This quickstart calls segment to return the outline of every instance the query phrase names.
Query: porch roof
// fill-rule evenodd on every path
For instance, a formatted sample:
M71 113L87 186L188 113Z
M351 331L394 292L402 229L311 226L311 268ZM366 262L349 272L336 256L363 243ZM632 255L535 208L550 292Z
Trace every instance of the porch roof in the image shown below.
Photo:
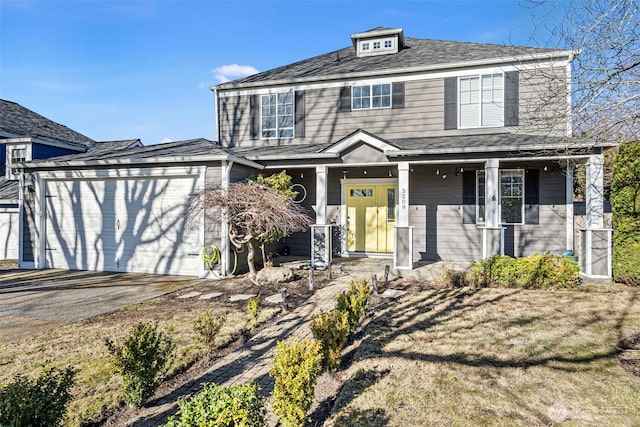
M546 155L564 154L562 155L586 154L599 149L617 145L616 142L566 137L553 137L542 135L538 135L503 133L489 134L433 136L428 137L399 139L383 139L372 135L373 138L386 143L395 148L382 151L389 158L428 155L449 156L469 154L483 154L496 153L502 156L512 154L532 153ZM341 153L330 149L336 146L337 142L330 143L234 148L234 152L248 159L256 161L269 161L311 159L334 159L339 157ZM339 142L346 139L342 138Z

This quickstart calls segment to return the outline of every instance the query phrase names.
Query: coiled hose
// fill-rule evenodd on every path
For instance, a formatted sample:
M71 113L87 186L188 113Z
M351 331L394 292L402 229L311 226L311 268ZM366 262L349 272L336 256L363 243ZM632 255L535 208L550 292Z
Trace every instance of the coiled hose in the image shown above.
M229 274L225 275L221 275L214 271L213 268L215 265L219 265L221 261L221 251L214 245L209 245L204 247L201 252L201 257L203 261L206 265L210 273L216 277L221 279L229 277L233 275L236 271L238 258L237 257L237 252L234 250L232 251L234 255L234 266L232 270Z

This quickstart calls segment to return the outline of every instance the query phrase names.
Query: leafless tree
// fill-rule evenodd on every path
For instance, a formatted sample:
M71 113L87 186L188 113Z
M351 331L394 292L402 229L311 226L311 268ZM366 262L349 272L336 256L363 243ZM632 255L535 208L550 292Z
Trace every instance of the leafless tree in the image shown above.
M640 132L640 4L637 0L528 0L528 5L532 7L537 29L534 39L540 37L544 30L549 32L559 46L578 52L573 64L572 75L569 80L572 103L571 117L575 135L598 139L637 140ZM553 21L558 16L562 18L558 21ZM565 84L567 77L562 77Z
M198 196L199 209L204 209L206 213L212 210L223 213L228 224L229 238L233 245L240 249L243 245L247 245L247 259L251 280L255 279L256 272L255 263L255 244L261 245L267 242L275 242L296 232L305 231L312 224L312 220L300 205L295 204L285 195L267 186L245 183L233 183L226 190L220 187L209 187L202 191Z

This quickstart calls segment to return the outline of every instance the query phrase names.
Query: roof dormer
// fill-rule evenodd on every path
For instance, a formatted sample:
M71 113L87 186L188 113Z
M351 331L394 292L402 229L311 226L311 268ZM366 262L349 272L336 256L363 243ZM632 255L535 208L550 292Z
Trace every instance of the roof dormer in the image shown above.
M400 28L390 28L378 27L371 30L351 35L352 40L358 57L392 54L398 53L403 47L404 41L403 30Z

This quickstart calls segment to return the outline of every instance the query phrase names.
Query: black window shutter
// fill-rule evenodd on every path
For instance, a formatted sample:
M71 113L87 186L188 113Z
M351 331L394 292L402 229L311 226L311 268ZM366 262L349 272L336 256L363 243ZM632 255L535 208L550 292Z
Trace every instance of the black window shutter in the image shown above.
M476 224L476 170L465 170L463 173L463 224Z
M259 124L260 116L260 100L259 95L250 95L250 139L254 140L259 139L260 129L260 122Z
M392 85L392 108L395 109L400 108L404 108L404 89L405 85L404 82L393 82Z
M444 78L444 129L457 129L457 77Z
M295 91L295 137L305 137L305 91Z
M339 111L340 112L351 111L351 87L347 86L348 87L344 87L340 88Z
M506 72L504 76L504 126L518 126L519 122L519 71L513 71L511 72Z
M539 169L527 169L525 175L525 224L539 224Z

